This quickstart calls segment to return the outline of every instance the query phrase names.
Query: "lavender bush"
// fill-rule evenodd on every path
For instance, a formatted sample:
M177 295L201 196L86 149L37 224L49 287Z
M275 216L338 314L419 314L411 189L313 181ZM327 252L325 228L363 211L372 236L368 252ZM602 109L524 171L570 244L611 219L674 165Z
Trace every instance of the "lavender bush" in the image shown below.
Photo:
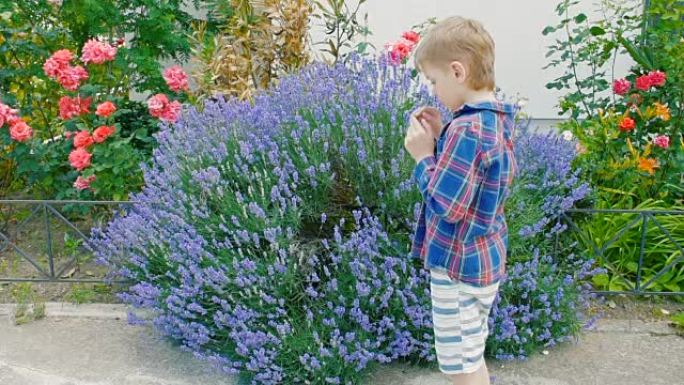
M510 240L507 276L495 301L489 322L492 333L487 342L488 353L499 359L527 358L532 353L570 339L580 331L582 326L590 326L594 319L585 319L584 312L593 296L590 292L589 279L604 270L594 267L594 261L581 258L573 253L574 247L571 237L566 236L567 226L559 220L560 215L588 196L590 191L588 184L580 179L581 170L571 168L571 164L576 155L573 144L554 134L533 134L528 131L528 122L521 122L516 143L516 157L519 168L507 207L507 216L510 232Z
M154 326L197 356L210 361L227 373L238 373L246 384L359 384L375 365L397 360L419 364L435 364L428 278L421 261L409 258L410 242L420 195L411 178L413 162L402 150L406 117L417 105L435 102L406 69L354 57L347 64L334 66L314 65L282 81L277 87L256 97L253 103L222 101L207 105L203 112L188 111L176 125L160 130L151 166L144 169L146 186L134 199L141 202L101 230L94 231L91 242L100 261L111 266L116 276L136 282L120 297L133 306L155 310ZM581 185L569 171L567 144L552 138L522 134L518 147L521 176L510 213L521 236L511 239L525 247L514 247L512 276L505 284L492 317L496 354L525 354L574 333L581 321L578 314L586 297L582 284L592 264L580 269L538 257L544 249L532 243L553 229L553 209L568 207L581 197ZM559 156L555 173L542 172L540 156L527 146L537 146ZM526 329L517 327L525 311L537 316L527 324L536 336L551 332L550 338L520 340ZM559 288L569 295L554 297L544 291ZM546 197L543 206L531 196Z

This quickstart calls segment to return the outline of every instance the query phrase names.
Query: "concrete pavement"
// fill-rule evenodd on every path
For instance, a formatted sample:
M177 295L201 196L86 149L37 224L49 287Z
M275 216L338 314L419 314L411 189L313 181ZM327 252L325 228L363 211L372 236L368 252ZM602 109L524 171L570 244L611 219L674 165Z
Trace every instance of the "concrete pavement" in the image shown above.
M158 336L148 327L130 326L126 323L126 308L122 305L73 305L57 303L47 303L47 318L19 326L14 325L11 319L12 305L0 305L0 385L201 385L238 384L235 378L214 372L209 365L194 358ZM594 331L586 332L577 344L567 344L550 350L549 355L538 355L526 362L503 363L493 361L488 364L496 385L656 385L684 385L684 338L678 336L665 322L647 322L632 320L601 320ZM449 381L435 369L416 368L394 364L383 367L374 373L367 384L378 385L450 385Z

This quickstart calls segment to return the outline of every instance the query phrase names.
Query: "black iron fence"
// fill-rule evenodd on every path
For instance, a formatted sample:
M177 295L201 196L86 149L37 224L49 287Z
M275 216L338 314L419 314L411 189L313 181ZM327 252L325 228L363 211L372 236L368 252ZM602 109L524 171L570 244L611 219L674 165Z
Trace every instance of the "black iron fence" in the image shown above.
M87 253L87 247L79 247L76 253L57 256L53 249L57 240L67 232L72 232L80 243L87 244L89 237L71 221L57 209L66 205L87 206L114 206L120 208L136 204L130 201L8 200L0 200L0 212L7 207L24 205L32 208L27 216L17 223L5 228L0 227L0 265L9 258L10 253L17 256L32 268L31 274L14 275L0 274L0 282L54 282L105 283L104 277L73 277L69 272L73 271L79 257ZM627 290L612 291L596 290L600 294L661 295L684 295L684 290L654 291L649 290L658 279L674 269L682 269L684 262L684 247L657 218L664 216L674 216L684 221L684 211L626 210L608 209L604 210L590 209L572 209L560 216L559 220L567 225L577 235L581 235L585 232L576 222L582 218L599 215L634 215L633 219L623 226L607 241L601 245L596 244L591 237L583 237L585 250L601 261L609 248L624 237L627 232L641 225L640 238L627 246L638 248L639 254L636 270L636 279ZM648 246L646 242L649 229L654 227L678 250L678 256L660 268L660 270L644 282L644 257ZM45 239L45 248L37 251L27 245L16 243L16 236L33 220L40 220ZM556 237L556 252L561 247ZM54 220L62 226L57 231Z
M82 208L88 206L107 206L124 207L137 203L129 201L33 200L0 200L0 213L9 211L13 208L28 207L28 215L15 223L6 219L4 225L0 222L0 282L55 282L78 283L106 283L105 277L86 271L85 276L73 277L81 266L81 261L89 261L93 266L95 261L89 260L87 245L90 237L83 233L89 230L81 228L59 209L68 206ZM55 252L55 245L63 246L69 241L71 248L69 255ZM10 261L22 263L22 272L13 272ZM73 234L72 240L63 239L69 234ZM106 281L110 283L117 283L117 281ZM25 242L18 242L23 238Z
M629 280L622 280L621 284L628 287L627 290L595 290L596 293L604 295L626 294L633 295L684 295L681 289L668 291L656 290L650 290L659 279L669 272L676 272L677 269L684 270L684 246L682 240L678 240L657 218L672 217L684 227L684 211L668 210L634 210L612 209L572 209L561 215L559 221L568 225L572 232L570 239L580 243L584 246L584 252L599 260L604 266L610 262L606 255L608 250L618 242L623 241L619 248L627 249L627 254L638 251L638 259L636 263L636 276L633 282ZM577 224L575 220L592 219L598 215L614 216L619 215L635 216L629 222L611 230L618 231L599 246L589 234ZM651 233L651 237L658 236L662 239L666 239L670 246L674 247L676 257L670 258L654 274L644 281L644 258L647 250L654 250L655 246L647 244L647 237L650 229L656 229L656 234ZM625 243L625 236L629 231L638 227L640 226L638 239L630 239ZM557 235L554 254L558 255L559 245L559 238ZM657 246L661 248L667 246L661 243Z

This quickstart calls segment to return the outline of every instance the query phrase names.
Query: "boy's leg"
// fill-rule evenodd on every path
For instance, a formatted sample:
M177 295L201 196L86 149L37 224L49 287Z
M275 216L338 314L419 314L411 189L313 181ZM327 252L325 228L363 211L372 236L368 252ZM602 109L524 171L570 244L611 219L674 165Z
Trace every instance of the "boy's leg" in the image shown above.
M486 287L475 287L456 282L447 276L445 271L431 270L431 293L433 309L433 320L435 335L435 346L440 370L451 378L455 384L476 385L489 385L488 371L483 359L485 344L488 333L487 319L499 284Z
M477 371L472 373L464 374L451 375L449 376L452 381L453 385L490 385L490 378L488 370L486 363L483 363Z

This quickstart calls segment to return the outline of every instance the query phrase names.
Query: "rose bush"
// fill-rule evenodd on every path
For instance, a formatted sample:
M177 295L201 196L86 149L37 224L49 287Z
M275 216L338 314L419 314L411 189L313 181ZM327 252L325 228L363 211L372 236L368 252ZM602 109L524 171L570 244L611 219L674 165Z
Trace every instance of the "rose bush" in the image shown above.
M157 131L159 120L150 116L144 103L129 99L132 90L144 95L173 92L165 83L160 59L185 61L190 51L188 34L192 20L184 1L172 0L166 2L105 0L97 2L71 1L17 0L0 2L0 102L17 110L26 125L18 124L12 131L21 143L4 134L0 140L0 194L27 195L37 198L84 198L121 199L140 186L141 174L136 168L138 161L148 159L154 146L151 134ZM92 115L92 111L104 101L111 101L118 110L116 118L116 132L98 146L91 147L91 151L102 152L106 159L94 153L93 166L98 175L92 189L79 191L72 186L77 177L66 160L73 147L65 141L72 131L82 131L82 127L75 127L65 117L59 118L60 110L57 101L64 96L83 100L92 97L88 113L81 115L78 110L69 112L74 120L89 120L92 125L95 117L105 119L108 115ZM130 180L119 178L127 173L121 170L130 170ZM32 128L30 140L26 126ZM97 125L88 128L92 134ZM105 147L114 147L106 154Z
M127 64L117 59L118 47L105 42L90 38L83 47L80 59L68 49L61 49L53 53L43 64L44 74L63 88L63 95L55 103L58 107L58 117L48 122L51 131L64 133L43 141L25 121L17 117L18 111L0 103L0 118L10 124L9 135L0 135L6 145L10 146L9 156L17 165L18 176L23 177L34 192L45 190L53 191L55 198L78 197L82 198L95 197L119 200L125 198L129 192L140 188L142 180L140 163L147 159L144 150L136 147L132 140L139 132L121 135L121 124L116 120L130 111L116 107L128 103L128 93L121 86L117 77L126 73ZM172 124L177 120L181 110L180 100L171 101L166 94L159 93L147 100L149 115L167 124ZM180 67L174 66L165 70L163 76L166 80L168 89L182 98L188 88L187 77Z

